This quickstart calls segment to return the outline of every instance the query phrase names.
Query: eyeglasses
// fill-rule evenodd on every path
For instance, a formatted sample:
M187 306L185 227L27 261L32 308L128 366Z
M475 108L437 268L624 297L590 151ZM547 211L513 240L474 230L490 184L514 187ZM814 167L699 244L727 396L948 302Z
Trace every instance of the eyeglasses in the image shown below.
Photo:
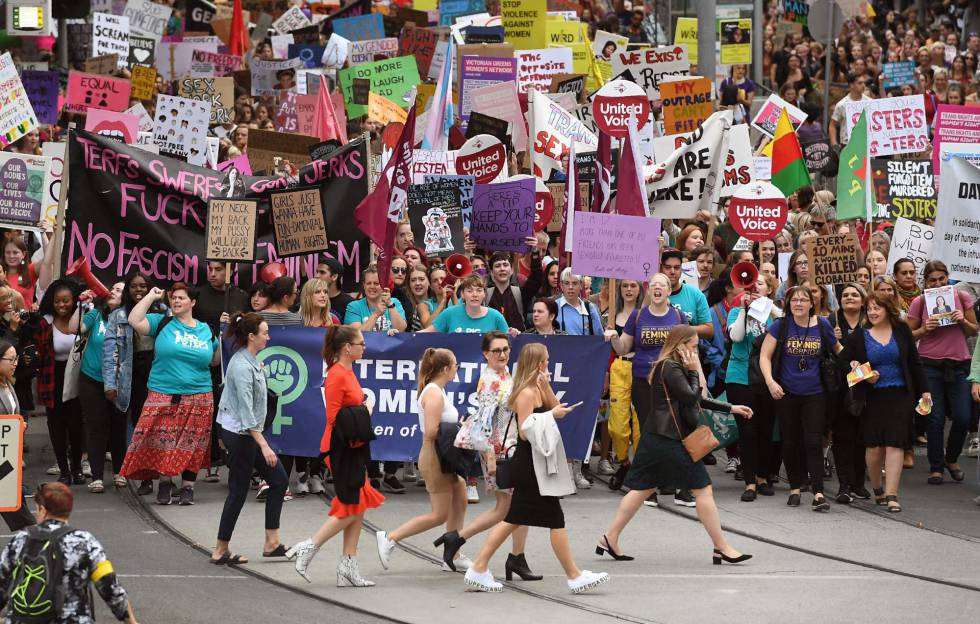
M12 358L0 358L0 360L7 361L11 362L16 364L19 360L19 356L15 356Z
M791 305L792 304L809 304L810 300L805 298L799 299L801 298L794 298L790 300Z
M407 273L407 268L397 267L391 267L390 271L394 274L403 274Z
M795 266L808 266L808 264L809 264L807 260L799 260L794 263Z
M511 351L511 347L505 347L507 348L491 349L489 352L498 356L508 355Z

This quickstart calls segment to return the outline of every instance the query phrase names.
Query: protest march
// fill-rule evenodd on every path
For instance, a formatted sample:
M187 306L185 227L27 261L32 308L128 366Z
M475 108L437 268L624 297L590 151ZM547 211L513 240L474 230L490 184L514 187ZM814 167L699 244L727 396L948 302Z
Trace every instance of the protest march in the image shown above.
M971 3L793 0L719 4L710 20L685 3L592 0L7 0L0 43L0 232L0 408L18 432L18 487L0 491L0 508L13 536L0 557L0 599L13 621L43 601L21 570L40 531L73 548L102 553L96 536L64 532L73 501L124 489L143 505L181 505L193 516L198 481L221 486L211 564L248 565L229 543L253 497L264 504L265 556L286 560L306 582L323 583L310 564L335 535L337 586L379 586L403 540L436 529L434 556L446 570L464 572L460 590L496 593L508 587L491 573L495 552L513 541L504 574L537 581L543 562L524 557L527 526L547 528L570 593L616 593L616 576L641 536L623 532L639 508L666 505L694 508L712 544L712 563L751 566L751 541L722 529L711 480L736 479L739 503L757 508L778 501L824 514L866 501L888 518L903 511L903 484L979 484L980 350L980 10ZM432 512L375 531L380 568L367 568L356 538L383 503L392 514L413 484L424 486ZM97 560L85 574L118 619L135 623L141 601ZM44 421L55 464L43 466L53 483L35 490L28 483L22 431ZM297 498L323 497L330 508L313 534L297 534ZM609 489L602 526L581 523L575 493ZM597 571L578 568L568 533L596 534ZM93 604L83 598L58 606L57 621L94 622Z

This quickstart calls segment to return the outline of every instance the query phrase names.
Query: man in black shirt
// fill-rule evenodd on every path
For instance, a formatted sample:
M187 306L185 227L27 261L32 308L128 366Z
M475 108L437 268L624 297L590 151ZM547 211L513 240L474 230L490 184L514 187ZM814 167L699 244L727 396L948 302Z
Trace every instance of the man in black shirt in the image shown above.
M510 327L522 332L526 329L525 317L527 309L540 289L543 278L543 270L536 238L532 237L526 240L531 246L531 271L523 286L517 286L513 278L514 274L510 253L496 252L491 256L486 298L484 305L497 310L502 314Z

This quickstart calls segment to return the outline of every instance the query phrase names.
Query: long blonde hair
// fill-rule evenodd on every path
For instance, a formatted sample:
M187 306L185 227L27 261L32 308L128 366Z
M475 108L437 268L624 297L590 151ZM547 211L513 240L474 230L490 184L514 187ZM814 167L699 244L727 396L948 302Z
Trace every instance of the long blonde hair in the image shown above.
M693 337L697 336L696 330L691 325L678 325L671 328L668 334L659 356L652 369L648 380L651 384L656 372L665 361L672 360L680 363L679 348Z
M424 352L420 364L417 379L417 397L421 392L431 381L436 376L444 369L452 365L455 360L455 356L449 349L441 348L433 348L429 347Z
M312 278L302 287L300 298L300 313L305 326L311 326L318 321L322 327L328 327L333 324L331 313L329 294L329 282L319 278ZM314 305L313 298L317 290L324 290L327 294L327 304L323 309L319 310Z
M528 343L522 348L518 357L517 368L513 378L512 390L508 402L508 408L514 411L517 398L524 389L535 386L537 382L539 364L549 359L548 349L541 343Z

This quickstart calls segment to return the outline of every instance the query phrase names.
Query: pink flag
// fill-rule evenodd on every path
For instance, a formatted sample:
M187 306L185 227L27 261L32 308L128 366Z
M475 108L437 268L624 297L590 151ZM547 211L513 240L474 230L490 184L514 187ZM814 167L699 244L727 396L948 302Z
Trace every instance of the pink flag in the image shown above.
M335 139L346 145L347 141L345 128L339 123L335 113L334 106L325 77L321 76L314 114L313 127L313 134L323 140Z
M640 216L648 216L648 209L647 198L644 187L641 183L642 178L641 171L639 167L640 159L636 149L637 137L636 122L635 117L630 117L627 123L629 132L623 140L623 145L617 182L616 212L621 215Z
M609 212L611 205L610 199L611 187L611 138L607 133L600 132L598 138L598 147L596 156L593 192L592 212L601 213Z
M565 192L565 215L563 219L560 235L559 258L559 271L563 270L566 266L570 266L569 257L573 249L574 214L580 204L575 151L575 141L572 140L568 157L568 161Z

